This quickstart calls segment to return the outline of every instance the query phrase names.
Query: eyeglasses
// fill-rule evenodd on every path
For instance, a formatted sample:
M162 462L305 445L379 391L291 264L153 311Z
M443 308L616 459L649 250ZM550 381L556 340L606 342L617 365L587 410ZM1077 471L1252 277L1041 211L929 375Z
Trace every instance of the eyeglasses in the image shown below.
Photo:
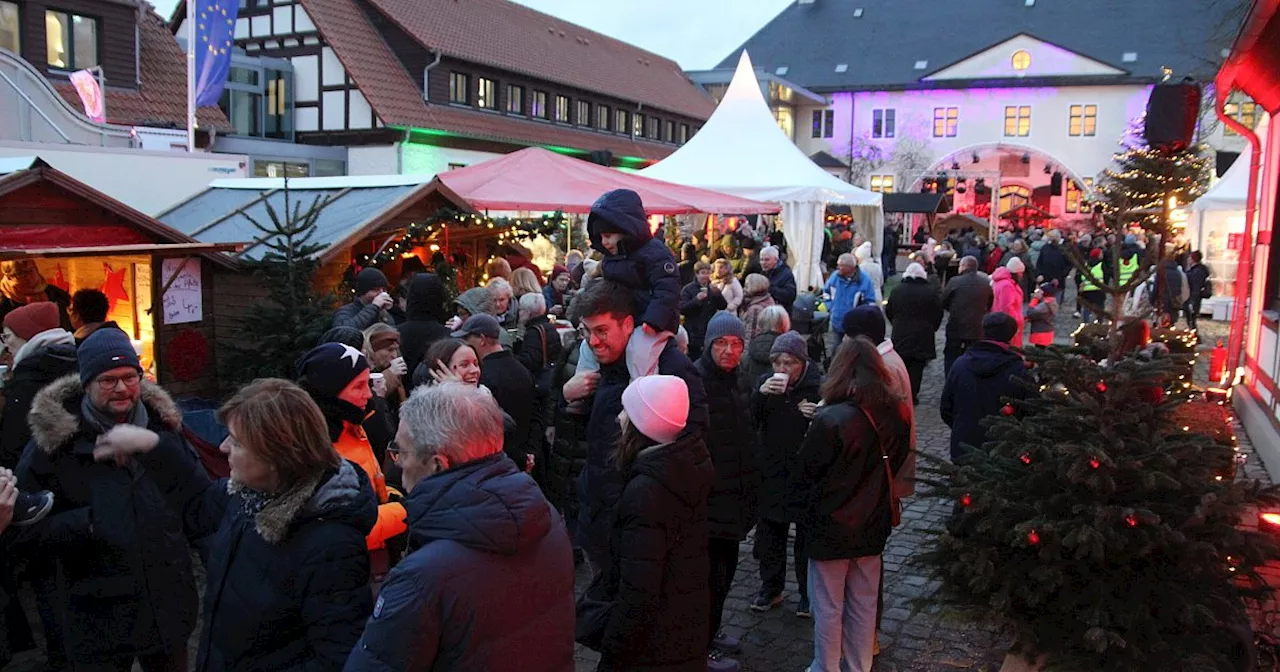
M393 462L398 464L400 460L401 449L393 438L386 447L386 454L390 456Z
M589 329L584 325L578 327L578 333L581 339L589 342L593 336L596 341L605 341L611 332L608 326L600 326L593 329Z
M94 382L102 391L111 391L115 389L119 383L124 383L127 389L138 385L141 379L141 375L135 372L116 377L99 376Z

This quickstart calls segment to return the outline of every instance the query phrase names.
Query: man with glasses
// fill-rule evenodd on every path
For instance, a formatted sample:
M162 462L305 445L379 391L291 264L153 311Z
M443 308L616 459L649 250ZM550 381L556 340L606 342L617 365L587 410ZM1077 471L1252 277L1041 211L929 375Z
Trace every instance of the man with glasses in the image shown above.
M65 587L65 627L67 656L74 670L125 672L138 660L145 672L186 672L187 642L197 616L197 598L182 521L166 504L170 484L153 471L148 455L98 463L92 457L96 446L133 454L167 441L175 450L190 450L180 437L182 414L168 394L143 378L139 359L126 333L110 328L95 331L78 348L79 374L54 381L36 396L29 416L33 439L24 452L17 471L20 490L50 490L56 495L53 510L43 522L24 530L37 562L60 563Z

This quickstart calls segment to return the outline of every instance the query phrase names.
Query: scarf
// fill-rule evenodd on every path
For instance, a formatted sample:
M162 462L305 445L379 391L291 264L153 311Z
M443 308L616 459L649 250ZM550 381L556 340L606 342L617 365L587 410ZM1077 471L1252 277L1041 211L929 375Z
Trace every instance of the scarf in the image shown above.
M121 419L111 416L93 406L90 402L90 395L85 393L81 402L81 415L99 435L104 434L119 424L128 424L147 429L149 425L149 415L145 405L139 400L127 416Z
M365 420L371 413L365 409L361 409L347 402L335 399L313 395L313 399L321 411L325 419L331 442L336 442L341 435L344 421L357 426L361 426Z
M273 495L259 490L256 490L242 484L237 484L238 486L234 492L241 497L241 507L243 512L250 518L254 518L267 506L278 498L278 494Z

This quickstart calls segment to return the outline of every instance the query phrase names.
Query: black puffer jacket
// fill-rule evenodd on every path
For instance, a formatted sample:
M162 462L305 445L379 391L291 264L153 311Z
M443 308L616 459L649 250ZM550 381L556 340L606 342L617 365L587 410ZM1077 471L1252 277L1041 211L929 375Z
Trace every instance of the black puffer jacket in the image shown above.
M928 279L906 278L891 292L885 311L886 318L892 323L892 337L894 348L903 359L927 361L936 358L936 333L942 322L943 312L939 295Z
M748 344L739 367L740 377L743 385L751 394L753 385L764 375L773 373L770 352L774 342L779 334L775 332L768 332L755 335Z
M756 433L743 419L749 415L751 395L741 381L737 369L727 372L715 364L709 347L696 364L702 376L707 398L709 425L706 437L706 445L715 469L715 479L708 503L708 518L712 538L743 540L756 522L757 500L760 477L757 464L758 450Z
M450 330L443 324L449 317L445 304L446 294L443 283L437 275L430 273L420 273L411 280L406 308L406 321L399 325L401 355L404 359L409 372L414 372L429 346L436 341L450 337Z
M710 285L703 287L695 281L685 286L680 293L680 311L685 317L684 326L689 337L690 355L700 356L709 322L715 313L726 308L728 303L719 290ZM697 299L704 288L708 292L705 299Z
M377 520L377 498L366 473L348 460L268 502L255 514L250 513L243 488L224 479L211 482L187 454L162 447L138 458L176 487L169 501L182 512L188 535L196 539L212 534L197 669L201 672L252 671L322 672L339 670L357 641L372 609L368 557L364 539Z
M798 457L798 469L793 473L790 488L802 505L801 521L807 526L807 554L815 560L848 559L882 554L892 527L888 480L877 443L881 443L895 473L900 469L909 452L910 436L909 423L900 410L891 408L872 410L874 421L852 400L819 409L811 423Z
M603 195L593 204L588 219L587 228L592 248L604 255L600 268L602 277L624 285L632 291L636 306L637 326L642 322L650 325L656 330L675 334L679 325L678 305L681 287L675 258L663 239L653 237L640 197L633 191L618 188ZM625 235L615 254L611 254L602 244L601 233L617 232Z
M564 383L575 375L580 351L579 341L574 341L563 352L554 369L551 386L552 402L550 410L555 433L548 460L544 486L547 497L566 519L576 520L578 513L578 479L587 462L588 446L586 438L587 413L569 413L562 394Z
M4 404L0 419L0 467L15 468L31 436L28 420L28 415L37 392L53 381L77 371L76 349L72 344L59 344L37 350L27 355L14 366L11 378L4 386Z
M85 394L78 376L70 375L54 381L36 395L29 417L32 439L21 458L17 472L20 490L30 492L47 489L56 495L52 513L37 526L23 529L23 537L34 540L43 561L60 563L65 582L67 654L72 661L89 662L106 656L167 650L186 642L196 623L197 597L187 544L179 515L167 504L174 482L157 476L136 459L122 465L95 461L92 454L99 433L82 417L81 402ZM148 415L148 428L160 435L160 449L186 454L194 462L194 454L181 437L182 414L167 393L153 384L142 382L141 401Z
M605 587L614 604L602 641L602 667L617 671L703 672L706 668L707 634L709 627L709 575L707 501L715 470L700 436L685 436L673 443L642 450L626 473L627 480L617 507L617 516L610 535L611 565L605 570Z
M760 376L752 385L752 423L759 437L761 483L759 493L759 518L776 521L794 521L797 513L790 507L787 489L789 476L796 468L796 457L810 422L796 407L802 401L817 402L820 398L821 375L816 366L809 364L797 385L789 387L783 395L765 395L758 390L771 373Z

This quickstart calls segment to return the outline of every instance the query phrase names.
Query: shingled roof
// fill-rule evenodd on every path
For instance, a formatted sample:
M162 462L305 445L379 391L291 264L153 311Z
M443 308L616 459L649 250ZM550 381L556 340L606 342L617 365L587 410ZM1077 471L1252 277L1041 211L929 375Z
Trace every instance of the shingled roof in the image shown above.
M1207 80L1216 71L1220 48L1228 46L1243 16L1234 1L1174 0L971 0L962 3L935 0L815 0L792 3L743 45L756 65L771 73L784 66L788 80L818 91L885 89L946 86L947 82L922 82L922 78L1022 33L1113 66L1128 74L1115 76L1118 81L1154 81L1160 78L1162 65L1173 69L1177 76L1198 75ZM735 49L718 67L733 68L742 49ZM1137 54L1135 60L1125 61L1125 53Z
M137 89L112 86L109 81L105 91L107 122L122 125L187 127L187 80L185 56L166 25L165 20L148 5L140 19L139 32L139 83ZM200 108L196 113L200 128L221 131L232 131L233 127L220 109L216 106ZM73 86L67 80L51 82L59 94L77 110L82 109L81 101Z
M619 155L655 160L663 158L675 150L672 146L628 137L577 129L545 122L437 105L427 105L418 86L353 0L300 0L311 18L384 125L439 129L462 136L525 145L541 144L609 151ZM667 61L676 70L693 100L704 100L710 109L715 105L686 80L675 64ZM463 4L447 0L447 4L469 7L478 13L495 0L472 0ZM562 56L551 60L567 62L575 60ZM438 14L433 17L444 24L448 21ZM577 63L583 69L590 70L586 63ZM696 116L704 119L710 110ZM424 5L418 11L430 13ZM539 77L547 78L547 73L537 73ZM423 5L433 4L434 0L426 0Z

